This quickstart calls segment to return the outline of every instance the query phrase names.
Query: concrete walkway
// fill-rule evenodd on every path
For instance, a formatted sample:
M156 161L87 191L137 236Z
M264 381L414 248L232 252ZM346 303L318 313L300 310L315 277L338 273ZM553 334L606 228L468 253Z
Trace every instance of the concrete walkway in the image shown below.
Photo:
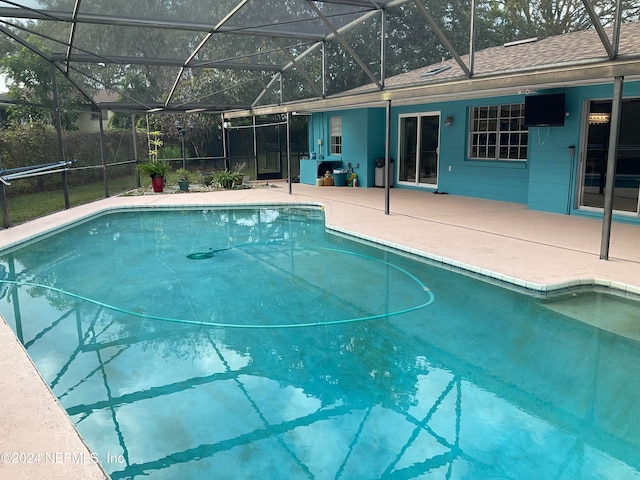
M602 221L596 219L539 212L527 209L525 205L397 189L390 192L390 215L384 215L384 189L367 189L361 193L359 189L310 187L294 189L297 199L309 198L327 204L327 224L420 252L438 260L538 290L549 290L581 283L595 283L612 286L640 295L640 225L613 223L608 262L599 259Z
M437 261L541 291L582 284L607 285L640 296L640 225L613 224L609 261L599 260L602 224L600 220L530 211L522 205L391 188L390 215L385 215L384 190L341 187L317 187L298 184L292 185L293 195L288 194L289 184L276 182L273 187L221 192L147 195L134 197L114 197L53 214L0 232L0 249L87 216L115 207L158 206L195 206L290 203L319 203L325 206L328 227L419 254ZM106 478L105 473L94 459L104 462L103 452L91 452L78 435L72 423L36 370L6 323L0 322L0 434L0 478L25 479L58 478ZM40 461L28 463L38 453Z

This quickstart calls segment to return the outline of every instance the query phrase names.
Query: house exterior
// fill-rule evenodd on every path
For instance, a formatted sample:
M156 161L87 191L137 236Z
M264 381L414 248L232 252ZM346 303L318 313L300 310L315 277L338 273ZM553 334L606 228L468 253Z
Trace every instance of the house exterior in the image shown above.
M114 112L109 110L103 110L99 111L80 111L76 124L79 131L86 133L96 133L100 132L100 120L102 117L103 123L103 127L107 125L109 120L114 114ZM109 90L99 90L93 97L94 102L97 104L116 101L119 96L118 94Z
M100 129L100 119L102 116L103 125L107 125L110 117L113 115L113 112L106 110L100 111L102 112L86 111L80 112L78 118L75 123L79 131L86 133L99 133Z
M526 204L530 209L566 214L603 216L604 188L615 78L604 66L610 58L594 29L559 36L537 39L490 48L474 53L474 86L454 59L386 79L384 89L392 92L396 88L403 88L405 93L401 100L323 109L312 112L309 123L310 152L318 161L349 162L358 175L360 187L380 186L380 170L376 171L376 159L384 158L388 108L390 113L389 144L394 187L415 189ZM614 218L619 221L640 222L640 67L636 63L628 69L636 74L623 76L622 102L613 204ZM617 62L637 61L640 56L640 23L621 25ZM365 98L373 87L363 87L349 93ZM301 183L314 183L316 178L302 178ZM410 88L421 87L413 97ZM434 92L422 96L418 92Z

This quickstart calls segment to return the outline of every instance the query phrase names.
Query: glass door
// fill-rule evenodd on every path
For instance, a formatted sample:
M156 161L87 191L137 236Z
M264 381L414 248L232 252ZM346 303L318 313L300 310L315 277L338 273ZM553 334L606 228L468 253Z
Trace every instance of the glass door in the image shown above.
M588 109L586 151L583 151L579 190L579 207L584 208L591 208L602 209L604 205L604 190L606 179L607 160L608 152L612 101L591 101ZM613 209L621 213L640 214L640 133L636 127L640 122L640 99L623 100L620 123L619 143L616 158L616 170L614 188Z
M428 113L430 114L408 115L400 117L400 143L399 158L398 181L419 186L437 187L439 144L440 117L438 113Z
M417 183L417 178L416 174L417 168L418 134L417 136L418 124L418 117L400 117L400 149L399 156L398 179L399 182Z
M283 126L279 125L262 126L257 128L256 137L257 146L256 171L256 180L279 179L283 177L283 157L286 156L286 127Z

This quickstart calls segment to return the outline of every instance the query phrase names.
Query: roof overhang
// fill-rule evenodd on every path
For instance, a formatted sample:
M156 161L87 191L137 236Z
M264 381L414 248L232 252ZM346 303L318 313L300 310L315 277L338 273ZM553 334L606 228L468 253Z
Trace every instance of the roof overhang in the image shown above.
M383 106L389 101L396 105L422 103L521 94L528 90L557 88L599 84L610 82L616 77L640 78L640 56L629 57L619 57L614 60L603 59L569 64L499 72L495 74L476 75L471 78L464 76L443 81L423 83L363 92L342 94L322 99L314 99L274 106L257 107L244 111L229 112L228 117L233 118L255 115L262 115L302 111L313 112L374 106Z

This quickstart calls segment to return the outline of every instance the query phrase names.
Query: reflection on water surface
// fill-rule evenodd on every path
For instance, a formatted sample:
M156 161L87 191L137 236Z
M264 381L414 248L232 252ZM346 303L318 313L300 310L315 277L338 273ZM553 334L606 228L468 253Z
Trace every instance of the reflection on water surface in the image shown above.
M575 313L597 297L537 299L326 233L320 210L262 208L195 211L131 212L106 215L6 254L0 260L9 282L3 284L0 309L92 450L98 454L112 478L247 478L640 478L640 415L634 405L640 396L640 345L636 340L574 320ZM231 325L226 327L158 320L154 317ZM195 261L187 257L195 252L213 253ZM429 294L436 300L424 307ZM297 323L315 325L282 328ZM345 319L367 320L338 323Z

